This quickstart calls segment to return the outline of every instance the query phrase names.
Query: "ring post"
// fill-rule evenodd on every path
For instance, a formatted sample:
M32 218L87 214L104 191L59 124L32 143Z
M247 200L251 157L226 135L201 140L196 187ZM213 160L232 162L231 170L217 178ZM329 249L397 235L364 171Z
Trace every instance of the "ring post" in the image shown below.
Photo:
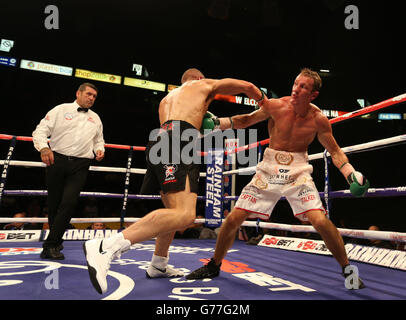
M129 189L129 184L131 171L131 167L133 152L134 148L132 145L129 150L126 171L124 189L124 194L122 208L120 218L120 228L123 229L124 227L124 220L126 213L126 208L128 199Z
M324 163L325 173L325 181L324 194L324 198L326 206L327 215L329 218L330 214L331 204L329 200L330 196L331 189L329 181L329 166L330 160L328 156L327 155L328 151L326 149L323 154Z
M227 171L236 169L236 154L234 150L239 147L239 139L225 139L225 147L227 154L224 161L224 170ZM224 196L228 195L235 196L236 179L236 175L223 175L224 191ZM235 200L224 200L223 205L223 213L228 212L227 213L231 212L234 206Z
M209 148L207 156L206 183L206 193L205 216L205 226L212 228L220 227L222 221L223 215L223 173L224 157L224 153L222 149L213 150Z

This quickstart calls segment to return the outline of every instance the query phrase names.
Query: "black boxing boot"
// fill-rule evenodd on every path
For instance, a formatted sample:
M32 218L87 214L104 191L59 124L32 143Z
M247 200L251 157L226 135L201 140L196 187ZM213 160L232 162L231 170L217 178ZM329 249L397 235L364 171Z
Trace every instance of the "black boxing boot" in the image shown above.
M215 262L213 258L211 258L209 262L201 268L197 269L188 275L186 277L187 280L192 280L208 278L213 278L218 276L220 272L221 262L218 266Z

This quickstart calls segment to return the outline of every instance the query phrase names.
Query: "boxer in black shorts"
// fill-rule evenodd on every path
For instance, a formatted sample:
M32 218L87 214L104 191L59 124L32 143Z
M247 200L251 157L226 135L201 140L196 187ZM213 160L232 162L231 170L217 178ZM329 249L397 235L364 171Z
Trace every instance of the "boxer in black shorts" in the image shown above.
M155 183L161 187L160 195L165 208L160 208L149 213L135 223L110 238L89 240L83 244L91 282L99 294L107 291L107 274L111 261L129 249L132 244L141 242L156 237L155 248L151 263L147 271L147 278L182 276L183 272L168 265L168 255L169 247L177 230L186 228L192 224L196 217L197 185L199 171L197 166L191 161L185 161L181 146L185 147L190 141L177 140L176 132L183 133L188 129L199 131L202 126L202 122L210 104L217 94L233 95L244 94L257 101L260 106L264 103L264 94L250 82L233 79L205 79L202 73L196 69L189 69L182 76L182 85L168 93L161 101L158 110L161 127L159 135L163 138L168 138L168 144L159 144L159 139L149 144L147 152L148 160L148 179L156 179L150 183ZM167 151L175 157L169 161L154 161L160 157L164 159ZM160 146L167 147L166 151L159 153L154 151ZM220 129L229 125L230 120L226 118L226 123L220 123Z
M181 191L185 190L186 181L186 177L189 176L190 191L197 194L198 193L199 171L200 167L198 163L185 164L183 161L181 152L185 146L193 142L194 138L197 138L199 134L198 130L186 121L174 120L170 120L162 124L158 135L155 140L149 142L146 149L147 170L142 187L150 190L150 186L159 186L160 190L165 194L171 192ZM161 161L156 164L150 158L150 150L158 143L168 144L168 161ZM187 129L195 136L190 136L190 140L181 140L182 133ZM178 141L178 147L175 146L173 142L174 140ZM162 154L156 154L162 159ZM186 156L193 157L190 153Z

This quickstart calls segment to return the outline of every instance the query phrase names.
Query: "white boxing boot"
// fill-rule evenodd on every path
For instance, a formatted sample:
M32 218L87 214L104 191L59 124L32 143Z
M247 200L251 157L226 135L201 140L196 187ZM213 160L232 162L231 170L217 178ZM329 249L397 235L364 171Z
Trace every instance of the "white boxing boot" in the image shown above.
M151 262L146 272L146 277L151 279L152 278L166 278L181 277L185 274L180 270L172 267L168 265L168 263L169 257L165 257L157 256L154 254L152 258Z
M107 275L111 261L120 257L122 252L123 253L130 249L131 243L129 240L124 239L123 235L121 232L107 239L95 239L84 242L83 248L86 259L91 282L98 293L102 294L107 291Z

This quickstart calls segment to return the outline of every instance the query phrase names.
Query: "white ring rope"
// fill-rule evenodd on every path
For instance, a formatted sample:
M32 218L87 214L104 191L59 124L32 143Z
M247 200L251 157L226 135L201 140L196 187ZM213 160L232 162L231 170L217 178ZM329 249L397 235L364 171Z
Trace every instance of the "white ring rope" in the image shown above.
M47 165L42 162L27 161L15 160L11 160L9 163L10 166L25 167L30 167L45 168L46 166ZM90 166L89 171L103 172L122 173L126 173L127 168L115 167ZM147 170L146 169L136 168L132 168L131 167L130 172L134 174L145 174ZM5 161L6 160L0 160L0 165L4 165ZM202 177L206 177L206 173L200 173L201 178Z
M399 196L406 195L406 186L398 186L400 187L382 188L370 188L364 196L384 197L384 194L390 194L394 196ZM47 196L47 190L4 190L4 195L21 196ZM125 194L119 193L97 192L89 192L83 191L79 193L81 197L102 197L119 198L123 198ZM137 195L129 194L129 199L135 199L160 200L162 196L158 195ZM341 194L338 196L333 197L335 198L352 197L350 190L346 189L346 190L331 192L332 195L337 194ZM223 199L225 201L236 201L238 198L238 196L224 196ZM204 201L205 196L198 196L198 199L203 199ZM282 197L281 200L286 198ZM320 192L321 196L323 194Z
M371 151L376 148L383 147L388 147L394 144L406 143L406 135L402 135L380 140L378 140L362 144L351 146L342 148L343 152L347 154L364 151ZM249 167L247 168L239 169L223 172L224 175L229 175L242 173L247 174L251 174L255 173L256 167ZM311 161L320 159L324 159L323 158L324 153L317 153L319 154L308 155L309 161ZM328 152L326 156L331 156Z
M365 239L390 241L405 242L406 244L406 233L381 231L346 229L337 228L342 236ZM318 233L312 226L294 225L281 224L262 222L250 221L246 221L240 226L253 227L259 227L265 229L272 229L293 232L291 233L305 232ZM45 218L0 218L0 223L47 223L49 219ZM72 218L70 223L92 223L96 222L113 223L119 223L121 218ZM140 220L140 218L124 218L124 222L134 223ZM195 223L201 224L205 223L205 219L195 219Z

